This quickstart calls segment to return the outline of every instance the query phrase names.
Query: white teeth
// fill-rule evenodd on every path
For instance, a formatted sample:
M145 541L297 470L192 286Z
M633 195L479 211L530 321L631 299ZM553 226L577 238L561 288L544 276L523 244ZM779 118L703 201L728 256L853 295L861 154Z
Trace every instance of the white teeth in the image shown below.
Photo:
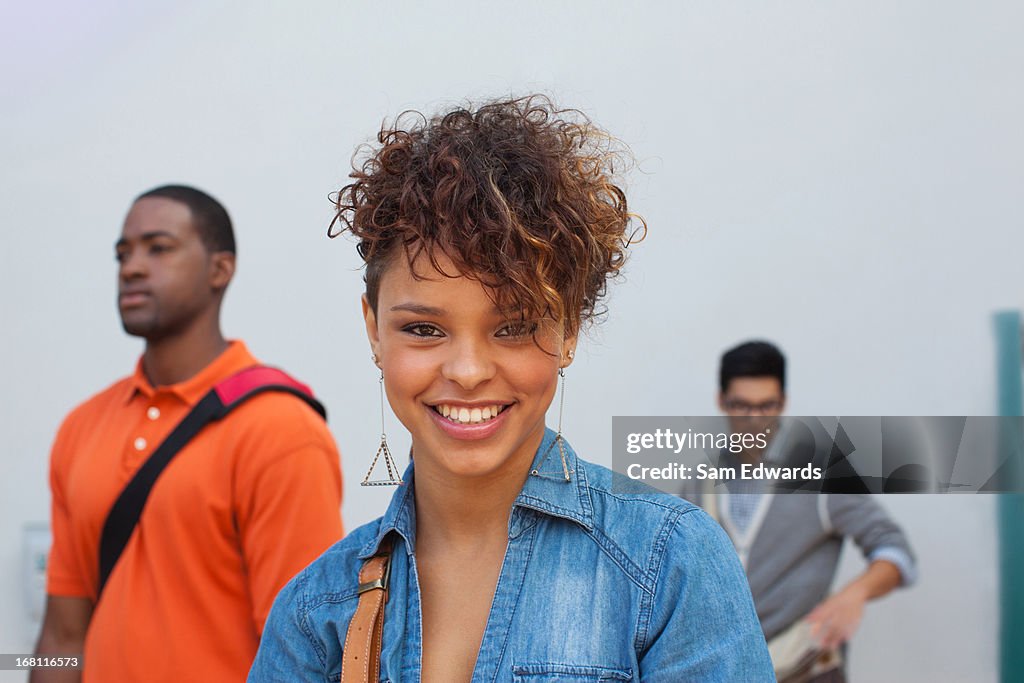
M505 406L498 404L482 407L484 408L462 408L445 404L435 405L434 408L438 413L454 422L465 424L477 424L486 421L495 417L502 412Z

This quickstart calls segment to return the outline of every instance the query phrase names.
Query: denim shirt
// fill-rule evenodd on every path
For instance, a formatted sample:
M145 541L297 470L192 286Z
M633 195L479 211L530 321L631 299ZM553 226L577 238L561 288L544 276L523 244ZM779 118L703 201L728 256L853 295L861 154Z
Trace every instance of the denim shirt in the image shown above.
M531 468L543 467L538 475L529 475L511 510L507 548L472 678L473 683L619 681L752 683L775 680L762 631L756 617L747 583L733 546L721 528L698 507L666 494L613 492L611 471L577 458L571 448L565 448L572 480L566 483L557 447L544 458L556 435L548 429ZM383 517L353 531L295 577L278 595L267 621L248 682L339 682L343 642L357 603L358 571L387 533L395 532L388 600L386 604L380 677L384 682L420 681L422 653L422 613L416 561L416 530L412 464Z

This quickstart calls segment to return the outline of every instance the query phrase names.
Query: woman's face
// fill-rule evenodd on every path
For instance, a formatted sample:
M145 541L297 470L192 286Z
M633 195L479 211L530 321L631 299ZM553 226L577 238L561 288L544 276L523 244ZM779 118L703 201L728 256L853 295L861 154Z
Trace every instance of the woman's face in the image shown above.
M414 278L403 254L399 254L381 277L376 314L363 297L363 310L370 344L384 373L385 390L394 413L411 433L418 472L428 467L436 475L462 477L499 476L523 477L543 436L545 414L556 390L559 368L568 364L569 351L575 347L575 338L564 340L561 325L550 320L519 321L518 311L500 312L480 282L464 277L446 277L436 272L423 255L413 264L420 279ZM437 263L449 274L457 272L451 261L442 256Z

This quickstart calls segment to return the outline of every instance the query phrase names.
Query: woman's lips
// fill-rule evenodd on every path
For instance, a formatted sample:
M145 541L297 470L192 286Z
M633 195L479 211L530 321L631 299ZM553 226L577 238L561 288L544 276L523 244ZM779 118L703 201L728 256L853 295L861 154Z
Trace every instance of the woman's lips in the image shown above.
M493 435L505 423L507 414L513 409L515 404L504 407L495 417L478 423L462 423L453 421L441 415L432 406L424 406L431 418L442 431L452 438L463 440L471 440L484 439Z

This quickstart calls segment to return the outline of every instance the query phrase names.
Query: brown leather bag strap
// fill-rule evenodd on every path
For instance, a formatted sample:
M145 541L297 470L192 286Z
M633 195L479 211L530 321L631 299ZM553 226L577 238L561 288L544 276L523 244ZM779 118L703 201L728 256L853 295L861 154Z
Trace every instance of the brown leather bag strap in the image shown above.
M343 648L341 683L377 683L379 679L385 604L387 600L392 546L391 537L386 537L382 542L377 554L365 561L359 573L358 601L355 613L349 624Z

